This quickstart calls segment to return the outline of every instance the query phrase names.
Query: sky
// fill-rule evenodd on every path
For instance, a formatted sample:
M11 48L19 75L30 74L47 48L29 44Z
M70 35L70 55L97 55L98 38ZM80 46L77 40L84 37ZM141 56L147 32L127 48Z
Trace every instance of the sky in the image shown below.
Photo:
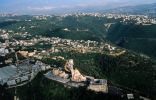
M125 6L130 6L143 4L156 3L156 0L0 0L0 13L15 13L26 14L39 13L43 14L41 13L59 12L67 10L71 11L75 9L90 8L103 7L105 9L120 7Z

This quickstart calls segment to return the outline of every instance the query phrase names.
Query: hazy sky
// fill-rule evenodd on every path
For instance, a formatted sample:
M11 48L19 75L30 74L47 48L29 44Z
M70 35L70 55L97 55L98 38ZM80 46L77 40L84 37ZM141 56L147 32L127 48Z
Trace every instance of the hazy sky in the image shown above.
M145 4L152 3L156 3L156 0L0 0L0 13L6 12L7 13L26 13L41 12L54 11L59 10L69 9L84 8L90 7L94 8L95 7L102 6L106 9L109 8L113 8L121 6L134 5Z

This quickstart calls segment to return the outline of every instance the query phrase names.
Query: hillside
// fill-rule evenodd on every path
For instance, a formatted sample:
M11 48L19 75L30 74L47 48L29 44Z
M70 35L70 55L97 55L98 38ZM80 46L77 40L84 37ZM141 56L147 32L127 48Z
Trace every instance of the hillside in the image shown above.
M155 71L156 66L156 62L153 60L142 56L130 51L126 51L128 52L123 55L116 57L104 54L94 53L85 53L85 54L73 52L65 52L52 54L51 56L61 56L65 58L66 59L70 59L70 58L74 59L76 68L79 69L82 74L90 75L95 77L102 78L106 78L108 81L110 86L118 86L124 90L125 89L124 93L132 93L137 90L136 95L138 95L137 93L150 98L155 99L156 89L155 82L154 77L155 79L156 69ZM84 100L88 99L93 100L97 99L100 100L106 99L107 100L114 100L115 97L117 100L121 100L121 98L119 95L109 94L94 93L93 91L89 91L84 88L69 88L60 84L47 79L42 75L46 72L43 72L38 75L33 81L28 84L21 87L16 88L17 92L17 96L23 100L29 100L27 99L36 100L45 100L43 99L49 100L53 99L54 100L80 100L78 99ZM48 59L43 59L43 62L50 64L60 65L57 67L63 67L65 63L61 60L55 60L55 61L51 59L46 58ZM12 89L6 92L6 98L10 98L8 97L14 94L14 89Z
M143 53L148 55L154 57L156 56L156 53L152 51L156 49L156 33L155 35L156 29L156 25L139 25L129 24L125 25L121 23L117 23L119 24L113 25L111 26L108 33L107 38L107 39L120 46L128 49L134 50L134 51Z
M0 28L4 29L13 30L15 34L17 32L22 32L31 33L32 36L39 35L50 37L57 37L70 39L77 40L85 40L106 41L110 41L122 47L133 50L137 52L149 55L149 56L156 57L156 53L151 51L156 50L155 46L156 38L155 31L156 33L156 24L148 24L150 23L144 24L136 24L136 19L140 19L143 20L142 17L137 17L127 22L123 22L124 18L120 17L115 18L115 16L119 16L118 15L114 15L114 17L108 18L111 16L107 15L103 16L104 15L85 14L87 15L79 14L73 14L75 15L59 16L23 16L5 17L7 18L1 17L0 20ZM21 37L14 37L18 39ZM29 38L33 38L31 37L26 37Z

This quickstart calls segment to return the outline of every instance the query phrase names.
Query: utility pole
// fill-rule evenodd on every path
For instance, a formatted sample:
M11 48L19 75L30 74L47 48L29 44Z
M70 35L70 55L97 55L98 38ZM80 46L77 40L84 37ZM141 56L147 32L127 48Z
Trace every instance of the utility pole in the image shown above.
M19 100L18 96L17 95L17 88L15 87L14 99L15 100Z
M19 70L18 66L19 62L17 54L17 52L15 52L16 64L17 70L17 74Z
M16 86L15 88L14 99L15 100L17 100L16 93Z
M16 52L15 51L16 63L17 65L19 62L18 57Z
M15 52L16 64L17 70L17 74L19 70L18 65L19 62L18 57L16 52ZM19 98L17 96L17 90L15 86L15 89L14 100L19 100Z

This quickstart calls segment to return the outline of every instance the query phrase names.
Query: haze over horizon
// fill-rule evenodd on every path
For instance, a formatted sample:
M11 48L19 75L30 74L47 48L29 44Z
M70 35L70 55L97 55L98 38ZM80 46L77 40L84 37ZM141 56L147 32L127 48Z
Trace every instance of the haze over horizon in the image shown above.
M122 0L98 0L100 1L94 0L63 0L44 0L1 0L0 5L0 13L8 13L25 14L49 14L59 12L66 12L66 11L70 12L75 11L79 11L81 9L95 8L102 7L102 9L109 9L119 7L128 6L132 6L144 4L156 3L156 0Z

